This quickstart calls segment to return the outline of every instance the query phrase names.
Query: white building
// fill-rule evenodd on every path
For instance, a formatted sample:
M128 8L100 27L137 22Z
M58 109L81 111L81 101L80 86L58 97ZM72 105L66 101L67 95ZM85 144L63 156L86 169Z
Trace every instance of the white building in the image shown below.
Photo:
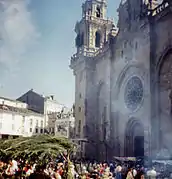
M32 89L17 99L18 100L24 102L28 104L28 108L31 110L35 111L43 115L44 115L44 120L45 132L53 134L57 133L55 131L56 121L59 117L61 120L60 114L67 110L69 111L69 109L63 105L59 103L55 100L53 95L49 96L46 97L35 92Z
M0 97L0 138L9 138L9 136L10 136L14 138L20 136L30 136L34 134L38 134L43 133L44 125L44 115L34 112L28 109L28 105L25 103L18 101Z
M44 108L45 122L45 126L47 126L48 130L50 131L48 132L55 133L55 119L57 119L53 117L53 118L51 117L55 115L53 114L57 114L61 113L61 112L65 107L64 105L60 104L55 100L54 101L54 97L52 96L48 96L50 97L45 97L44 100Z
M62 116L57 116L55 124L55 135L58 135L69 138L74 138L75 126L75 119L73 115L73 111L71 109L65 108L67 109L64 109L61 115Z

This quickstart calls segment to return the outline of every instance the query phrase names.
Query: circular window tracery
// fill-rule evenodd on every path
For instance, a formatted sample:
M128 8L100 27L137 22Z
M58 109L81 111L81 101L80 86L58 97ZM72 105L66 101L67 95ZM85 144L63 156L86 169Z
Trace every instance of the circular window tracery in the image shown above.
M136 76L135 76L131 78L130 78L127 83L125 88L125 92L124 97L125 103L128 109L130 109L132 111L136 110L137 108L140 104L143 98L143 84L140 78Z

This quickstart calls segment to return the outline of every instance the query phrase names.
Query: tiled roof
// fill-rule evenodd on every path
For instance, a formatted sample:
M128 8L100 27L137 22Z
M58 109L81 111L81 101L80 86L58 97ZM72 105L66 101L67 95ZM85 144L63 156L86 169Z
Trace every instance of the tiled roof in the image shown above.
M40 113L37 113L30 110L26 108L19 108L11 106L5 105L0 104L0 110L3 110L9 112L22 113L27 114L31 114L40 115Z

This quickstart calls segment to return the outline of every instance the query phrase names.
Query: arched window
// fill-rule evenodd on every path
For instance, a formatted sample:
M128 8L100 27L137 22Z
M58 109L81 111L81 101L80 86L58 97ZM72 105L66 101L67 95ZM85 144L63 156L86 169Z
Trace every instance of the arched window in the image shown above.
M101 39L101 35L97 30L95 37L96 35L95 42L95 47L100 47Z
M100 18L101 16L101 11L99 6L97 6L96 11L96 17Z

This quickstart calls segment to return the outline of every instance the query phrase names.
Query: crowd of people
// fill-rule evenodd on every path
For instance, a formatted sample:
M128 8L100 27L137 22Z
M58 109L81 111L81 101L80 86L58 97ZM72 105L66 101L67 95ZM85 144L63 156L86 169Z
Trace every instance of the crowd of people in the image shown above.
M142 167L138 166L132 167L130 165L126 164L122 164L114 162L112 163L99 163L93 162L95 163L85 162L86 163L73 162L73 163L68 161L62 160L51 161L46 164L39 164L36 162L31 162L19 160L16 160L8 159L8 161L0 161L0 179L6 179L10 178L19 179L61 179L96 179L144 179L146 175L144 174L149 173L156 178L156 171L152 169L153 170L146 171L146 169Z

